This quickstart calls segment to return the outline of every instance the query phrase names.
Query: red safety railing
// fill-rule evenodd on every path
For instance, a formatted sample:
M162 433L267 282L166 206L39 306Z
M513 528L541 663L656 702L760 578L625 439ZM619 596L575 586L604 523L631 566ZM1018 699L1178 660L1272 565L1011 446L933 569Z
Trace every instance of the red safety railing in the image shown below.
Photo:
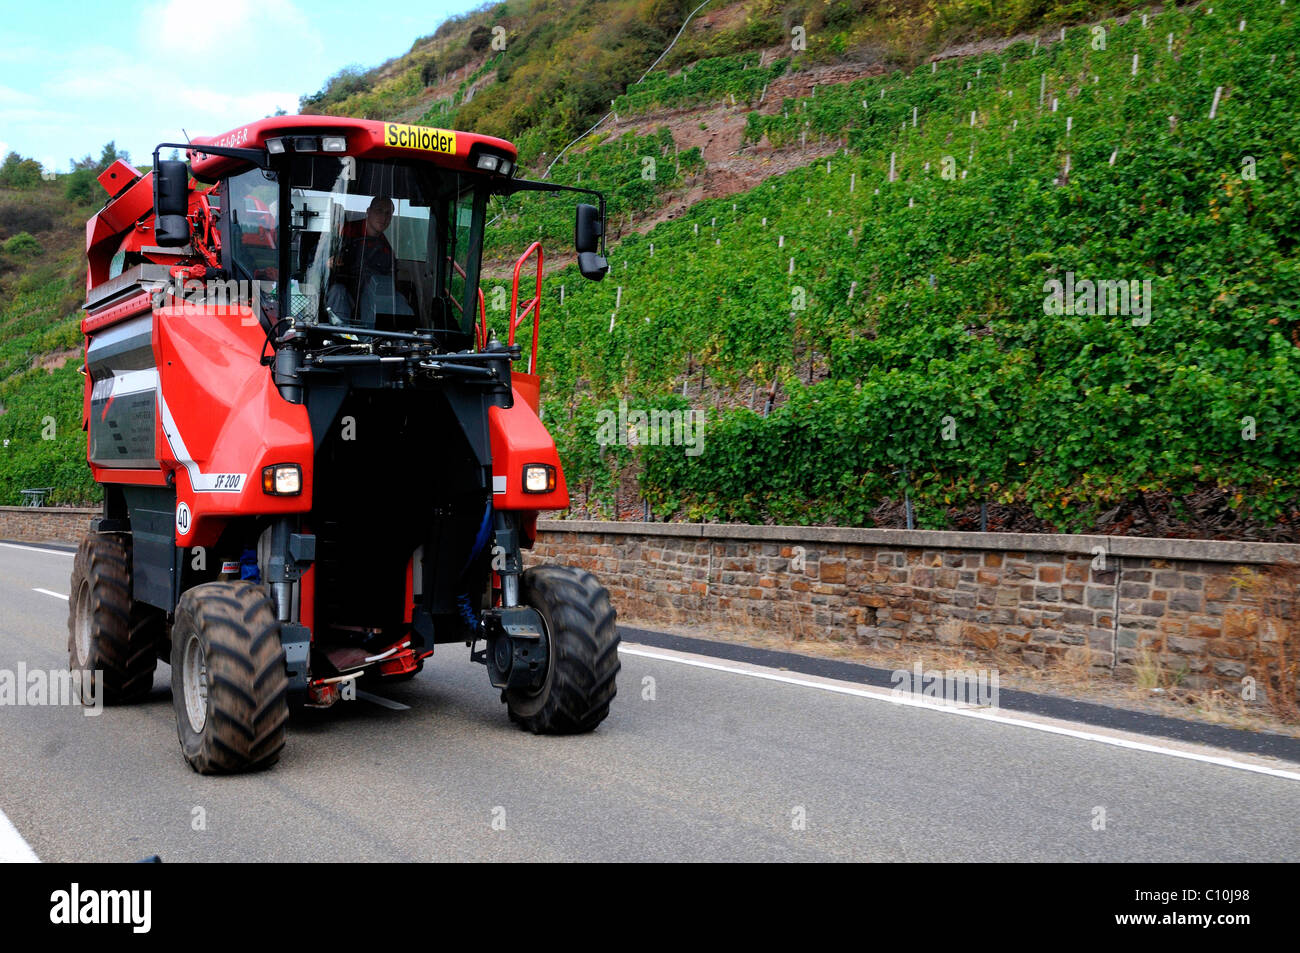
M517 328L528 316L531 311L534 321L531 350L527 373L531 375L536 374L536 364L538 345L538 336L542 295L543 264L544 256L540 242L534 242L517 261L513 275L510 328L508 344L513 345ZM535 251L537 256L535 293L521 315L518 311L519 278L522 267Z

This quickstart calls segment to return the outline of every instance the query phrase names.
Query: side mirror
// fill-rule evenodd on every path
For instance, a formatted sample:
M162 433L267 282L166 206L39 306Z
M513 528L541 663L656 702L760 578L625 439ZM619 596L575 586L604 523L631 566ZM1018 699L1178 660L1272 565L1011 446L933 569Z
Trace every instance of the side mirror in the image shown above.
M155 240L160 247L181 247L190 241L189 223L187 218L189 201L188 189L189 169L185 161L173 160L161 160L156 162L153 172L154 180Z
M598 281L603 279L609 268L606 258L598 253L604 232L604 223L596 206L588 204L578 204L576 210L575 233L575 246L578 253L578 263L580 272L584 278Z
M596 253L599 249L599 241L604 232L604 224L596 207L589 204L578 204L576 208L575 237L575 248L578 253Z
M578 252L578 264L580 272L584 278L597 281L602 280L609 268L608 262L606 258L594 252Z

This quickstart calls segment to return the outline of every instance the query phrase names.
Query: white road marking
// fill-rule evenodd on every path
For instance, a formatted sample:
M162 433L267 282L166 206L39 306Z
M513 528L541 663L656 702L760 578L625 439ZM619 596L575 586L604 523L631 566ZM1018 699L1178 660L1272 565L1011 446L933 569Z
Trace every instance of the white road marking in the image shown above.
M4 813L0 810L0 863L39 863L39 858Z
M375 695L369 692L363 691L357 691L357 699L365 700L384 708L395 711L410 710L410 706L401 703L394 700Z
M22 545L0 542L0 547L15 549L28 552L38 552L71 558L75 558L75 553L58 550L53 550L31 545Z
M1117 736L1076 729L981 708L959 707L936 703L927 698L895 693L889 689L852 686L841 682L786 675L757 667L741 667L716 663L683 653L668 653L622 644L619 651L623 654L682 664L694 667L740 675L911 707L925 708L942 713L1030 729L1140 751L1158 754L1296 781L1300 781L1300 773L1198 752L1167 747Z
M33 587L33 591L35 591L67 601L69 600L69 596L43 588Z

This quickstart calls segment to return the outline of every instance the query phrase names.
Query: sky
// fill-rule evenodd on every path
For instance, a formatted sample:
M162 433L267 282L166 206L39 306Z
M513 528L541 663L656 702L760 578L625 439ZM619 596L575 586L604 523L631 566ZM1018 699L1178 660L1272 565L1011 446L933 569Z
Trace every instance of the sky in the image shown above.
M191 136L218 134L273 113L278 107L295 114L300 96L317 91L328 77L349 64L370 67L408 51L415 39L432 33L446 18L480 6L480 0L222 0L122 0L105 6L67 0L7 4L0 41L0 156L16 151L56 171L67 172L71 159L100 154L108 140L128 151L137 166L148 165L154 147L162 141L185 141L184 129Z

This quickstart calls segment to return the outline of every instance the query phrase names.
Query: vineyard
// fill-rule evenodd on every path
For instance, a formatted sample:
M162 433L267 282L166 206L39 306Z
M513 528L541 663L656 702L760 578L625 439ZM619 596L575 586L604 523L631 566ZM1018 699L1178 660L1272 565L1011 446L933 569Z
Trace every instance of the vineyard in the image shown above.
M594 9L583 3L502 4L454 22L371 75L346 71L304 103L324 111L407 119L510 136L539 177L571 137L611 110L636 128L614 134L602 126L554 161L550 179L602 189L609 199L610 275L599 285L582 281L570 265L547 274L542 325L543 414L560 444L577 516L1218 536L1300 541L1300 255L1300 128L1295 0L1228 0L1157 11L1117 3L1125 18L1084 23L1097 4L1020 2L1001 20L983 0L917 1L882 19L869 6L817 5L808 52L756 48L787 41L796 9L755 2L744 19L686 32L659 69L634 82L671 39L685 12L669 4L612 4L599 30L573 27ZM52 486L51 502L80 502L94 494L85 469L77 359L84 196L37 228L25 219L54 202L51 182L13 192L0 181L0 439L0 503L17 503L19 488ZM653 227L709 170L700 149L681 146L669 127L715 108L748 112L739 154L759 163L775 156L829 155L740 193L698 202ZM484 289L494 327L505 328L501 275L529 242L544 240L549 264L566 261L572 241L572 198L522 194L491 204ZM702 451L597 437L623 399L631 410L703 413ZM807 97L776 99L802 71L835 59L833 48L877 50L885 75L814 86ZM928 62L917 51L1027 28L1028 38L989 52ZM511 35L506 51L490 47L494 24Z
M547 160L612 108L639 112L656 104L681 105L723 92L750 101L763 83L780 74L783 65L749 66L763 50L789 47L796 26L804 42L792 60L804 65L863 55L894 66L910 66L953 43L1081 22L1132 9L1133 0L892 0L887 4L858 0L744 0L743 4L710 3L668 49L690 12L700 5L694 0L504 0L447 20L432 34L416 39L408 52L367 71L345 66L317 92L301 97L301 112L432 123L502 136L517 144L525 164Z
M1065 39L826 89L749 122L752 141L819 137L843 147L834 159L780 177L741 197L695 205L686 216L622 241L604 284L583 285L570 270L551 277L543 340L548 422L561 436L567 470L588 512L613 514L625 473L637 473L640 491L659 518L869 525L906 498L922 528L960 525L983 506L1026 514L1041 528L1079 531L1158 504L1185 527L1297 539L1300 282L1297 178L1296 18L1276 0L1240 0L1067 31ZM641 406L669 407L684 400L709 412L703 455L689 458L678 446L598 446L596 420L624 393ZM1149 314L1108 313L1085 302L1051 314L1049 280L1150 282ZM779 399L766 417L763 397L774 383Z
M0 505L18 503L21 488L51 487L50 502L80 502L96 492L85 462L85 435L81 428L82 388L79 318L80 282L48 267L31 272L6 287L6 300L0 312L0 438ZM34 364L33 355L41 356Z
M753 104L759 99L769 83L786 72L790 60L782 58L767 67L760 66L757 53L737 56L709 58L673 74L665 72L653 73L613 101L612 108L615 113L628 114L643 112L656 108L680 108L728 96L737 101Z
M612 226L631 223L634 217L660 205L687 178L702 170L704 164L698 147L677 153L672 136L665 127L649 135L626 134L608 142L602 136L594 138L588 147L575 153L553 169L550 181L598 189L606 195L608 218ZM527 193L504 199L496 196L492 202L493 227L485 237L485 257L514 257L531 242L542 239L548 249L562 250L572 242L573 202L570 198Z

